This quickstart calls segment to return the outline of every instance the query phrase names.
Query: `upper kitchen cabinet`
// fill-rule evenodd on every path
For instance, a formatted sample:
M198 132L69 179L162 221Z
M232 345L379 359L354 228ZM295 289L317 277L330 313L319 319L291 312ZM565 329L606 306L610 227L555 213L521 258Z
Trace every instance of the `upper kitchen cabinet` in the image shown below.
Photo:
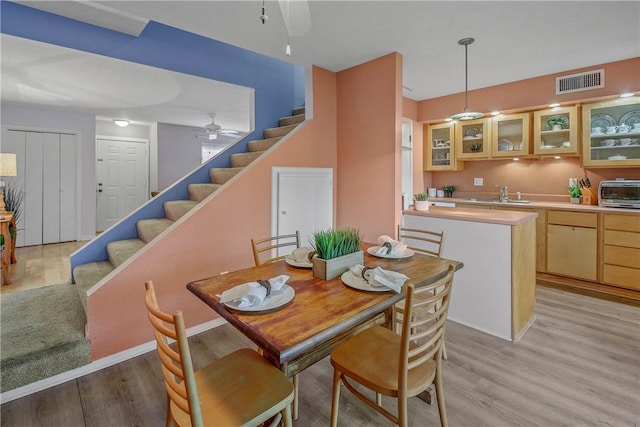
M533 120L534 124L533 138L534 154L541 155L578 154L578 115L576 106L569 107L558 107L534 112Z
M640 100L638 96L627 98L620 98L613 100L583 105L583 128L582 132L583 148L583 165L590 167L635 167L640 166Z
M475 120L458 121L455 125L455 142L457 159L482 159L489 158L490 154L490 149L489 145L491 129L490 124L490 119L479 119Z
M495 117L491 120L492 125L491 140L491 156L495 158L504 157L514 157L525 156L529 154L529 143L531 113L524 113L522 114L503 115Z
M442 171L446 170L450 171L463 169L463 163L457 161L454 146L455 127L453 122L431 125L425 125L424 156L424 165L426 171Z

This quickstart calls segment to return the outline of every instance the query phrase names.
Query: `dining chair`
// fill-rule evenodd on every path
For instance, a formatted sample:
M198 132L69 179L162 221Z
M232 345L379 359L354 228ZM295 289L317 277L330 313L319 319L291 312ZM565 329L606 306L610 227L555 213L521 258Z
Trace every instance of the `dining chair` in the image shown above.
M331 426L337 426L337 422L341 383L355 396L399 426L406 427L408 423L407 399L422 393L431 383L435 385L441 426L448 426L443 389L441 360L447 313L454 272L454 267L450 266L446 276L432 284L418 287L412 284L406 286L406 294L404 309L408 320L403 323L401 335L382 326L374 326L350 338L335 348L331 353L330 360L334 370L331 418ZM382 395L397 399L397 415L383 407Z
M409 249L426 255L440 258L442 253L444 241L444 231L438 232L427 230L402 227L401 225L398 225L398 241L406 244ZM395 305L395 313L396 327L398 330L402 322L403 314L403 306L401 302ZM447 360L448 358L445 346L443 342L443 359Z
M260 239L251 239L253 254L256 267L257 266L271 262L277 261L284 258L286 255L278 255L274 257L270 257L261 258L261 256L266 256L262 253L269 251L269 256L273 253L270 251L289 246L295 246L295 248L300 248L300 235L298 230L295 233L273 236Z
M171 314L160 311L152 281L148 281L144 284L146 288L145 299L149 319L155 331L155 337L167 394L167 426L256 426L272 419L271 426L277 425L284 417L284 425L288 427L292 426L291 405L293 398L293 386L284 374L254 351L249 349L241 349L227 355L194 372L182 311L178 309ZM171 340L177 341L174 345L169 344Z

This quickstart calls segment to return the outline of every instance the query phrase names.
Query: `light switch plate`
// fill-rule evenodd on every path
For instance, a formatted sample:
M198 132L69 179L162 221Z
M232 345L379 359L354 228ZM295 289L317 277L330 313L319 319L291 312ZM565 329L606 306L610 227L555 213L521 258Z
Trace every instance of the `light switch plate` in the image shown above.
M474 186L483 186L483 178L474 178Z

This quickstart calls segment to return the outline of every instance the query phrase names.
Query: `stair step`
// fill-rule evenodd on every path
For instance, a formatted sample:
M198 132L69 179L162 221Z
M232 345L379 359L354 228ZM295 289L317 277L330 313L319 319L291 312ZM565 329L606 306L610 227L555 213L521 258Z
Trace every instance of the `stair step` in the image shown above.
M189 200L174 200L172 201L168 201L164 203L165 214L167 218L171 220L176 221L188 212L199 203L197 201Z
M124 262L147 244L139 239L128 239L126 240L121 240L109 242L106 247L110 262L116 267L120 266Z
M137 221L137 228L139 239L147 243L148 243L172 225L175 222L167 218L151 218Z
M284 126L295 125L299 124L305 120L305 114L303 113L304 114L300 114L287 117L282 117L284 118L279 119L279 126Z
M282 138L280 137L273 137L275 138L270 138L258 140L253 140L248 142L247 147L249 152L261 151L265 151L272 147L276 143Z
M297 127L297 123L293 125L283 126L275 128L270 128L263 131L264 138L281 137L287 134Z
M265 151L253 151L255 152L235 153L230 156L231 167L235 168L238 167L244 167L248 165L262 155Z
M301 106L303 107L298 107L294 109L293 109L292 113L293 115L297 115L304 114L306 110L305 106Z
M188 184L188 190L191 200L199 202L203 200L218 189L222 185L218 184L200 183L194 184Z
M232 178L244 168L214 168L210 169L210 178L212 183L217 184L224 184Z
M114 270L114 266L108 261L102 261L98 262L94 262L78 265L73 270L73 276L80 298L80 300L85 311L87 311L87 296L86 292L103 278L105 277Z

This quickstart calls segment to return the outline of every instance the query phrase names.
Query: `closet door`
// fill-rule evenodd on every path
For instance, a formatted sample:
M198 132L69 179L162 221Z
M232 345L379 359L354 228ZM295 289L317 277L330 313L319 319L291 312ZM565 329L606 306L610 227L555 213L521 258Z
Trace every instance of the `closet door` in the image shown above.
M42 191L42 209L41 213L42 227L42 244L55 243L60 241L60 170L60 134L46 133L43 136L43 140Z
M59 242L76 241L76 214L77 210L76 201L76 163L76 135L60 134L60 194L59 202L60 210L60 219Z
M24 229L24 245L26 246L42 244L43 218L43 167L44 163L43 154L44 134L37 132L26 132L26 139L25 160L26 164L25 177Z

